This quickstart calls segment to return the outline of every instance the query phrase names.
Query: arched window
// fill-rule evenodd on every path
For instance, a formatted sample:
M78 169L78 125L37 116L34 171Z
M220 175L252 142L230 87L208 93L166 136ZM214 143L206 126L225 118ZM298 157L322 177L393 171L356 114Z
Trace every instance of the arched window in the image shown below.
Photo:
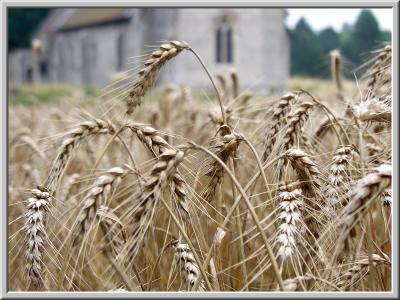
M228 22L223 22L217 27L216 34L216 59L217 63L232 63L233 61L233 32L232 28Z

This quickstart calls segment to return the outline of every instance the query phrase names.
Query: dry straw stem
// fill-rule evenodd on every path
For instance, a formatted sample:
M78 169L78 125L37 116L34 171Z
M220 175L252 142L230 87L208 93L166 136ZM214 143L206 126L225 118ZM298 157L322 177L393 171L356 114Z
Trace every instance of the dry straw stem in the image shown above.
M103 233L112 249L114 256L121 250L123 246L127 241L128 236L127 232L126 227L120 219L112 209L104 205L100 205L100 206L97 210L96 215L99 220L100 225Z
M100 205L107 205L108 199L116 189L120 183L122 179L127 173L125 170L119 167L115 167L108 170L105 174L98 177L95 181L92 187L89 191L85 197L82 202L82 207L78 216L77 221L77 231L74 238L73 246L77 245L88 231L96 215L96 211Z
M131 90L129 94L129 99L127 103L127 113L130 114L134 111L136 107L140 105L142 98L154 82L162 67L170 60L179 54L185 49L188 49L189 47L185 42L179 41L172 41L161 45L156 51L152 52L149 59L144 63L144 67L138 72L138 77L134 83Z
M280 98L278 103L273 113L271 122L266 131L264 149L265 149L263 155L263 160L266 161L271 152L276 141L276 135L279 131L282 126L282 124L285 120L286 116L290 110L291 107L297 100L300 94L296 93L289 93L284 95Z
M332 126L339 141L341 145L345 144L342 140L340 135L337 131L335 124L337 124L346 138L347 145L348 144L352 143L351 142L346 130L344 129L342 125L338 120L335 114L325 105L318 99L309 92L303 89L300 89L300 92L305 94L309 96L312 100L315 103L320 107L321 107L329 119L330 119Z
M206 153L212 157L222 166L233 182L243 198L253 220L256 225L259 232L263 240L265 246L269 255L274 272L281 290L284 290L283 280L277 264L276 259L273 253L272 248L264 231L258 219L257 215L244 190L240 184L225 163L216 155L204 147L191 142L191 146L196 149L200 150Z
M48 239L45 226L46 226L47 214L50 212L51 196L47 189L39 186L31 191L33 196L27 200L27 210L25 214L25 224L23 228L25 235L26 250L25 255L26 266L25 266L28 277L33 285L37 287L42 287L44 284L44 273L43 275L44 267L43 257L45 250L45 244Z
M107 133L111 134L115 132L115 129L112 123L104 121L100 119L93 119L95 120L86 121L80 124L66 134L66 136L63 140L60 148L56 157L53 161L47 178L44 186L49 189L50 193L54 193L54 189L57 184L60 177L63 172L74 149L86 138L93 135L98 134L102 134Z
M182 244L177 240L173 240L171 244L175 251L175 259L182 272L184 274L183 278L188 285L189 292L193 287L195 283L199 276L200 272L199 266L197 264L193 254L188 244ZM199 285L196 291L200 291L201 292L206 291L205 284L203 280L201 280Z
M298 181L290 184L280 184L278 191L279 207L280 211L279 216L280 223L279 228L279 232L277 238L277 242L279 246L277 255L284 261L295 254L297 248L296 243L297 236L301 234L302 220L301 212L304 208L301 192L301 185Z
M35 153L43 160L45 160L46 157L42 150L40 148L35 141L28 136L26 135L22 135L20 138L21 142L22 142L29 146L32 150Z
M375 172L367 175L361 179L353 190L350 201L346 208L343 218L339 226L338 241L336 248L335 255L339 255L345 247L348 248L347 246L349 235L352 229L360 220L367 210L369 203L391 186L392 170L392 166L388 164L383 164L376 168Z
M113 267L124 283L124 284L129 291L135 291L134 287L131 285L129 277L125 273L114 258L120 251L127 240L127 233L125 227L122 222L116 214L108 206L101 205L97 210L96 215L99 221L103 234L107 240L107 244L102 248L105 254Z

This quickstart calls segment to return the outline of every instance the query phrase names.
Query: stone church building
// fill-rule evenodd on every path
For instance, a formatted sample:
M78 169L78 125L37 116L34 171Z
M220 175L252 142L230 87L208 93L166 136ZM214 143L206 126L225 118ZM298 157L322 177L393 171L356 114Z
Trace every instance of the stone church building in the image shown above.
M242 87L261 92L280 91L284 89L289 75L289 42L284 20L285 13L283 9L211 8L196 9L178 8L71 8L67 9L53 9L41 25L34 37L41 40L43 51L39 58L34 59L31 49L19 49L9 54L9 80L18 83L30 81L35 70L36 78L42 82L60 82L75 85L87 85L103 87L111 83L118 73L139 67L148 53L163 42L171 40L183 40L193 47L201 56L211 71L215 74L234 67L238 70ZM210 82L192 54L183 52L169 63L160 76L158 82L167 83L186 84L194 88L211 89ZM37 65L32 68L33 60Z

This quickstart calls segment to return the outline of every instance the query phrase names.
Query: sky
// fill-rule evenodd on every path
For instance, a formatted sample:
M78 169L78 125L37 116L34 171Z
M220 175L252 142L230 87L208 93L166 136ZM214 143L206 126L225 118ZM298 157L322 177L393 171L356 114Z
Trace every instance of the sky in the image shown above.
M362 9L350 8L344 8L336 9L328 8L320 9L308 8L306 9L288 9L289 14L286 20L286 23L289 28L293 28L300 18L303 16L307 22L313 29L318 31L331 25L336 31L340 31L344 23L348 23L353 24L356 20L361 10ZM393 22L392 9L388 8L378 8L376 9L371 9L379 24L380 29L388 30L392 30Z

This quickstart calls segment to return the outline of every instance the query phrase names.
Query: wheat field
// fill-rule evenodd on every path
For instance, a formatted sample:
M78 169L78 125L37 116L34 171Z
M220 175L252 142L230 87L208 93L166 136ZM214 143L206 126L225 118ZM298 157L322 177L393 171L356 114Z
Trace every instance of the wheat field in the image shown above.
M339 53L332 53L332 79L328 88L319 89L315 92L300 88L276 95L260 96L240 87L241 75L234 70L221 74L212 74L198 52L183 42L172 41L155 49L137 69L127 72L123 78L107 87L101 99L82 100L77 94L56 103L30 105L14 105L9 107L8 282L10 291L191 291L195 292L220 291L392 291L392 229L391 70L391 46L387 45L373 53L365 65L365 75L356 82L344 80L341 75L341 58ZM190 51L199 62L198 71L209 77L213 92L208 99L199 100L188 82L183 86L154 86L159 73L170 60L178 60L182 51Z

